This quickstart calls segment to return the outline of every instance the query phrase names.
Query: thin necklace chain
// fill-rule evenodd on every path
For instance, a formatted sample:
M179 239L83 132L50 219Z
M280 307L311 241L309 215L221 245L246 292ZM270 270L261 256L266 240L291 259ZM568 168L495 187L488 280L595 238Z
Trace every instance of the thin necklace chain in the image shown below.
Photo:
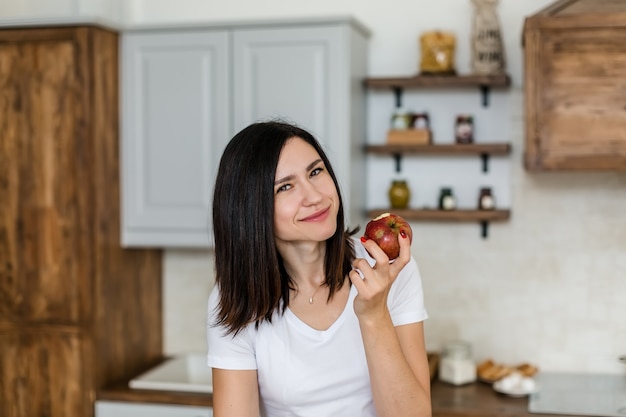
M313 304L314 302L314 298L318 291L322 288L323 284L320 284L314 293L310 296L308 300L309 304Z

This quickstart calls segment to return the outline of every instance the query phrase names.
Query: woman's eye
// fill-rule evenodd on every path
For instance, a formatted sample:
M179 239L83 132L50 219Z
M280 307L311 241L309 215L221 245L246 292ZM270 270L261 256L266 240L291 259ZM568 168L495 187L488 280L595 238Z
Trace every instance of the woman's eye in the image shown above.
M310 175L312 176L316 176L317 175L323 171L323 169L322 167L318 167L318 168L313 169Z
M281 191L286 191L291 188L291 184L284 184L282 185L276 189L276 193L283 192Z

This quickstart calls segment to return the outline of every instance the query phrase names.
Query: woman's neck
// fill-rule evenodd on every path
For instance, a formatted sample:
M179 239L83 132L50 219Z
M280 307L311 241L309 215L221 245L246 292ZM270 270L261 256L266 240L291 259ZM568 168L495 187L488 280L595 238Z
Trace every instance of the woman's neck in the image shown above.
M279 251L283 259L284 265L286 270L289 275L301 289L317 289L325 280L325 271L324 267L326 242L307 242L300 244L291 244L279 245Z

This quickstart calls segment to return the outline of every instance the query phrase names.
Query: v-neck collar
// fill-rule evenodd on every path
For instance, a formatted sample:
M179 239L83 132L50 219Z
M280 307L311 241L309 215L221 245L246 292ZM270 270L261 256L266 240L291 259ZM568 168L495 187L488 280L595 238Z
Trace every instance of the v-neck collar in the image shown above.
M356 297L357 293L355 286L351 284L349 294L347 298L346 303L339 317L325 330L319 330L312 327L303 321L288 307L286 308L285 316L289 323L298 331L308 337L315 340L324 340L332 337L346 320L346 318L349 314L353 304L354 298Z

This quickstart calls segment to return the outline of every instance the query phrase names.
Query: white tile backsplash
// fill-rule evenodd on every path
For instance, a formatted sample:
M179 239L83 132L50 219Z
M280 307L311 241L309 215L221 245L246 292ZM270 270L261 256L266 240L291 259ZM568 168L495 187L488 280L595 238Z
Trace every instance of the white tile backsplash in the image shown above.
M206 323L206 310L208 295L214 283L214 271L213 252L208 250L166 250L164 254L163 300L164 350L166 354L202 352L206 351L205 327Z

